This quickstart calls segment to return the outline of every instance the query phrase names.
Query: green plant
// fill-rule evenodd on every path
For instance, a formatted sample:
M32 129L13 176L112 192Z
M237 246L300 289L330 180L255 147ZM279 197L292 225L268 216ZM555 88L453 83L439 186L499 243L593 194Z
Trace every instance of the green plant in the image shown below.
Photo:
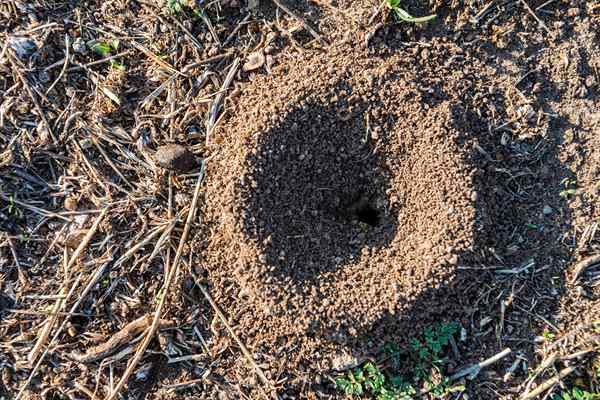
M385 361L390 363L385 375L375 363L369 362L339 377L335 381L337 387L347 396L368 396L373 399L380 400L409 400L414 399L418 392L416 388L425 387L429 394L437 399L449 393L464 390L462 385L453 386L448 378L443 376L441 369L443 363L444 353L453 336L458 330L458 323L449 323L427 328L419 338L412 338L409 342L409 350L404 350L395 343L389 343L384 346ZM400 373L402 369L410 372Z
M556 394L551 397L552 400L596 400L600 399L600 393L595 393L588 392L577 387L576 387L569 390L561 392L560 394Z
M91 46L92 50L101 56L107 56L112 54L110 53L117 52L118 50L119 44L119 40L115 39L110 41L104 42L98 42Z
M561 182L565 188L565 189L560 192L559 196L564 199L568 199L569 197L574 196L577 192L576 186L577 184L576 180L565 178Z
M187 1L185 0L167 0L165 5L166 5L167 10L172 14L178 14L182 12L184 12L183 11L187 5Z
M407 12L406 10L401 7L401 0L386 0L386 4L392 11L396 16L398 18L403 21L414 23L422 23L427 22L437 17L433 14L428 16L420 17L414 17Z

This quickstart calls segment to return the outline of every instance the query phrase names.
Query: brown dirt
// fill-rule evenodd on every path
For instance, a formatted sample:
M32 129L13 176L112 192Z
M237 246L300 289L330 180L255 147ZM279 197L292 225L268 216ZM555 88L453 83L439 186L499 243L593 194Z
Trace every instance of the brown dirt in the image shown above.
M557 346L563 355L577 351L600 317L600 297L597 268L572 281L574 263L600 251L599 217L600 171L600 29L599 4L581 1L526 1L546 25L541 27L521 2L406 0L403 4L413 15L439 14L433 24L395 24L386 11L368 23L379 1L320 1L294 3L294 9L329 42L322 46L297 22L265 1L251 13L234 1L206 6L214 31L198 18L180 15L182 25L201 45L194 44L174 19L153 2L18 3L0 4L0 333L0 397L15 394L32 371L26 360L55 301L38 295L57 295L78 276L85 283L102 264L102 277L87 295L25 393L31 399L87 396L75 382L106 397L111 382L109 369L97 363L77 363L68 356L104 344L130 322L154 312L183 227L180 223L154 259L148 261L159 235L122 264L113 262L177 215L186 218L196 177L159 169L153 162L155 150L178 142L190 150L207 164L198 213L182 262L201 275L212 296L257 363L284 398L342 398L330 380L341 370L364 360L381 360L381 348L390 341L403 345L432 322L459 321L462 337L444 365L444 374L510 347L514 354L484 370L474 381L464 381L469 399L518 399L531 375ZM159 333L128 383L125 398L264 398L265 385L258 380L238 346L183 268L168 294L164 314L176 327ZM61 72L65 34L86 40L120 40L122 70L107 63L79 67L102 58L92 52L71 54L70 68L49 93L44 93ZM266 53L264 68L237 73L227 93L223 115L207 146L203 124L234 56L244 59L256 50ZM47 21L57 24L28 33L39 49L24 59L3 53L5 36L35 28ZM97 209L108 206L111 212L68 275L63 264L97 216ZM18 73L26 78L58 141L53 140ZM122 375L131 354L112 362L113 377ZM568 363L558 362L535 379L538 384ZM249 14L249 18L225 46L219 46L237 26ZM582 364L572 380L589 384ZM195 360L168 364L167 359L193 354ZM191 387L175 391L169 385L197 381ZM82 292L80 286L62 309L66 311ZM510 379L503 378L515 361L522 360ZM189 76L175 76L161 61ZM64 235L74 237L72 249L65 245ZM31 205L59 215L41 215Z
M245 89L238 113L219 131L219 148L210 161L204 212L209 240L199 240L201 265L206 265L218 298L228 298L224 305L250 346L289 355L297 363L308 363L321 370L331 369L332 351L369 327L386 312L402 315L425 288L446 286L452 278L458 255L474 245L476 211L473 199L478 196L471 179L475 171L468 161L470 150L457 120L464 111L457 99L474 89L473 76L464 70L443 83L435 77L458 69L454 63L420 72L405 55L384 58L357 51L347 58L348 46L327 53L306 57L292 67L280 67L267 78L257 79ZM456 47L441 44L435 49L448 54L460 52ZM416 82L436 81L438 86L425 89ZM402 328L412 332L418 328L408 321ZM248 314L239 311L249 308L255 311Z

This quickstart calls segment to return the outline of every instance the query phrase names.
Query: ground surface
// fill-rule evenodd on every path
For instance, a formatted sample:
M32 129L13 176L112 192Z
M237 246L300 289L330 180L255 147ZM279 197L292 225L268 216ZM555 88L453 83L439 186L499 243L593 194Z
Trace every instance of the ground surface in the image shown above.
M598 389L592 370L597 351L600 314L599 267L600 223L600 3L577 1L403 1L413 15L437 14L435 21L420 25L399 22L375 1L302 1L281 9L269 1L174 2L132 1L32 3L11 0L0 5L0 396L30 398L108 398L142 343L157 309L161 318L120 394L124 398L343 398L333 379L370 359L385 371L392 368L381 349L390 342L409 349L409 340L434 323L458 323L460 328L439 372L446 376L509 348L513 352L485 368L447 398L518 399L561 371L573 367L559 385L550 385L541 396L577 385L591 391Z

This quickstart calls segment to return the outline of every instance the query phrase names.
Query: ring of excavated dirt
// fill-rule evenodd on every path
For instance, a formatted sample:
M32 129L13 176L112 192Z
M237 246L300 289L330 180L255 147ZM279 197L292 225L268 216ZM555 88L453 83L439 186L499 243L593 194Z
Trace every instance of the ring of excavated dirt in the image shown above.
M235 114L217 134L219 149L209 163L205 210L207 229L202 255L216 295L248 345L273 353L278 349L292 355L296 361L306 358L323 360L323 351L345 343L385 315L401 315L422 292L445 285L452 277L458 254L473 243L475 211L472 201L472 175L457 142L461 134L457 127L457 107L436 95L425 97L407 70L402 70L399 60L383 60L373 66L338 55L329 67L310 59L301 66L277 70L272 76L261 77L249 84Z

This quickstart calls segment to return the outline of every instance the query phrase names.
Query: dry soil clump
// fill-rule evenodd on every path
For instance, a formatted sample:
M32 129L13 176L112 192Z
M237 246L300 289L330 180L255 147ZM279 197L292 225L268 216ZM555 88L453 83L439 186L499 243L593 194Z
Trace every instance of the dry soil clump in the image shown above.
M358 57L347 57L341 48L323 60L314 55L290 68L280 68L269 77L259 77L247 87L237 115L232 117L217 136L220 148L209 162L205 214L209 238L201 255L217 295L250 346L264 349L272 354L279 349L294 361L313 360L312 368L331 369L336 346L347 345L372 328L383 315L401 315L424 290L450 285L459 254L473 246L476 193L473 186L473 174L464 145L465 139L455 120L460 113L460 102L443 94L443 85L462 85L465 91L471 84L452 77L441 82L436 76L445 69L422 70L398 57L369 59L358 51ZM422 316L402 320L408 333L417 330L415 323ZM440 85L424 88L420 85L429 78ZM457 49L442 45L440 49L450 54ZM465 70L461 78L470 81Z

